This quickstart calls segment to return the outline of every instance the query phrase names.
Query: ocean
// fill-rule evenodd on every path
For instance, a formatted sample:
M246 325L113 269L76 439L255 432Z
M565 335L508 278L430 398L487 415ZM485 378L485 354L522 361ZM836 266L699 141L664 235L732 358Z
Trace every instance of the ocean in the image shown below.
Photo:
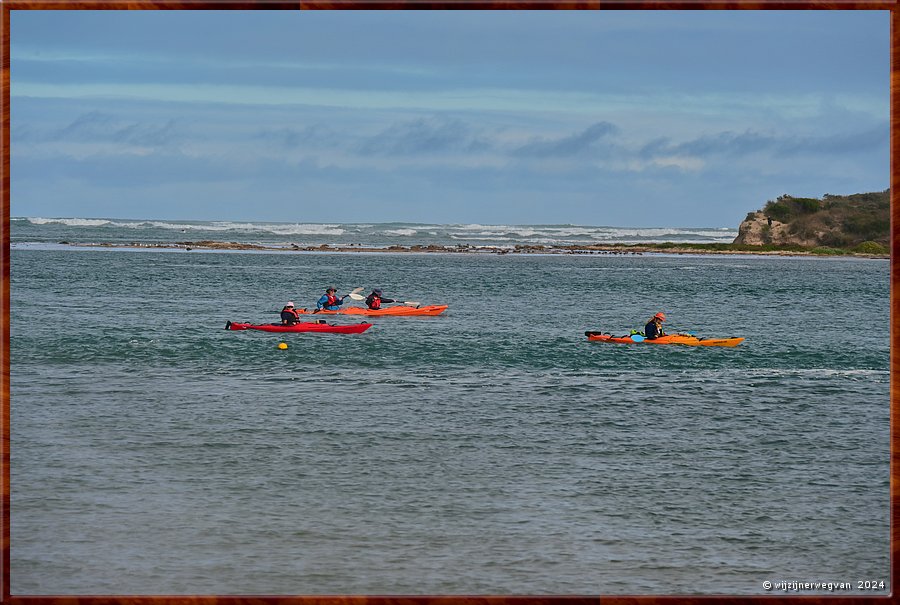
M882 259L720 255L612 255L256 252L80 246L93 243L164 243L208 239L266 244L495 245L645 241L731 241L734 230L490 225L315 225L13 218L11 236L11 594L889 594L889 261ZM270 322L288 299L308 307L333 283L343 295L355 287L382 288L388 297L450 306L438 317L378 317L363 335L279 334L225 331L226 321ZM667 330L747 338L736 349L588 343L584 330L626 334L659 310L668 314ZM332 316L329 323L356 323L359 317Z
M514 246L543 246L588 244L669 242L678 243L731 243L737 235L737 230L730 228L626 228L573 225L498 225L464 224L441 225L410 223L332 223L328 224L216 221L180 221L25 217L13 217L10 222L13 243L93 243L128 244L136 241L145 244L169 244L184 241L201 241L208 240L243 243L285 248L327 245L335 247L358 245L374 248L435 245L447 247L465 245L477 247L514 248Z

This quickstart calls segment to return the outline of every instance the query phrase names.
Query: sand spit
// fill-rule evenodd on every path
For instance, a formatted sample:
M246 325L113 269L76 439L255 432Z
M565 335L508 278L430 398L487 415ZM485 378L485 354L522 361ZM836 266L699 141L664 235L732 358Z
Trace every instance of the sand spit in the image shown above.
M586 255L595 254L618 255L624 256L650 254L699 255L752 255L775 256L838 256L814 251L758 250L710 248L699 247L693 248L678 246L666 247L635 244L543 245L525 245L503 246L459 244L454 246L436 245L423 245L376 247L369 247L359 244L304 246L293 244L279 246L209 240L166 243L133 242L129 243L73 243L64 241L59 244L84 247L135 248L198 250L298 252L373 253L433 253L456 254L579 254ZM838 255L845 256L888 259L890 255L848 253Z

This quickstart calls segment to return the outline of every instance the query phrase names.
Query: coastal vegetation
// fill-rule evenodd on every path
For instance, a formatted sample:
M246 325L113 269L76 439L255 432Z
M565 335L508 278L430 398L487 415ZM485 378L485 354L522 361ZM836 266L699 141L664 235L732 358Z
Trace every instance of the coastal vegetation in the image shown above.
M750 246L755 250L765 250L768 246L786 250L805 251L816 254L850 254L887 255L890 251L890 189L880 192L862 193L844 196L826 194L821 198L802 198L783 195L767 202L761 210L749 213L739 228L739 234L732 245L732 250L742 246Z

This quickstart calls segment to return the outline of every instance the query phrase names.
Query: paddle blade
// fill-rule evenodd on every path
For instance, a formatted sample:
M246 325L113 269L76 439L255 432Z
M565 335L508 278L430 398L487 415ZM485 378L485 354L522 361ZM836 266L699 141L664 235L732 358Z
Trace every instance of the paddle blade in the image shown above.
M365 297L358 293L364 289L363 287L359 287L354 289L349 293L349 297L353 300L361 301L359 300L365 300Z

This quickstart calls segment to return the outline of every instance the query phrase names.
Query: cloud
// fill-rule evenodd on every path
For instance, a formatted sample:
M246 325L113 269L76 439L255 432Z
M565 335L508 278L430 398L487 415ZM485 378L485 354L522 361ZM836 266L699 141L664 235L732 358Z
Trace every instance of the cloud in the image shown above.
M288 149L298 149L311 144L319 144L335 142L341 137L340 133L326 126L316 124L297 129L289 126L269 128L260 130L251 138L279 145Z
M755 154L769 154L780 157L803 155L848 155L877 149L889 143L889 125L885 123L877 127L862 131L834 134L826 136L787 135L785 136L765 134L749 130L742 133L724 132L700 137L680 143L673 143L667 138L654 139L642 146L638 153L643 159L654 159L679 156L684 157L707 158L724 156L737 157L744 157Z
M546 158L551 157L566 157L580 154L592 149L596 143L609 135L615 134L620 131L614 124L607 122L598 122L588 127L584 131L556 139L537 138L513 151L514 155Z
M467 123L455 118L434 117L426 119L421 119L395 124L370 137L365 138L357 148L362 155L409 155L469 151L467 152L484 151L491 147L487 140L472 133L472 129Z
M797 153L824 154L845 155L874 150L888 145L890 136L890 128L888 124L884 124L864 131L843 133L818 137L804 137L793 140L784 141L775 151L781 155L785 155Z
M82 144L99 143L113 143L121 145L153 148L166 147L184 140L188 137L176 119L149 122L129 121L123 120L110 113L99 111L91 111L80 115L62 127L52 128L38 128L27 124L19 124L14 136L18 142L47 143L72 142Z

